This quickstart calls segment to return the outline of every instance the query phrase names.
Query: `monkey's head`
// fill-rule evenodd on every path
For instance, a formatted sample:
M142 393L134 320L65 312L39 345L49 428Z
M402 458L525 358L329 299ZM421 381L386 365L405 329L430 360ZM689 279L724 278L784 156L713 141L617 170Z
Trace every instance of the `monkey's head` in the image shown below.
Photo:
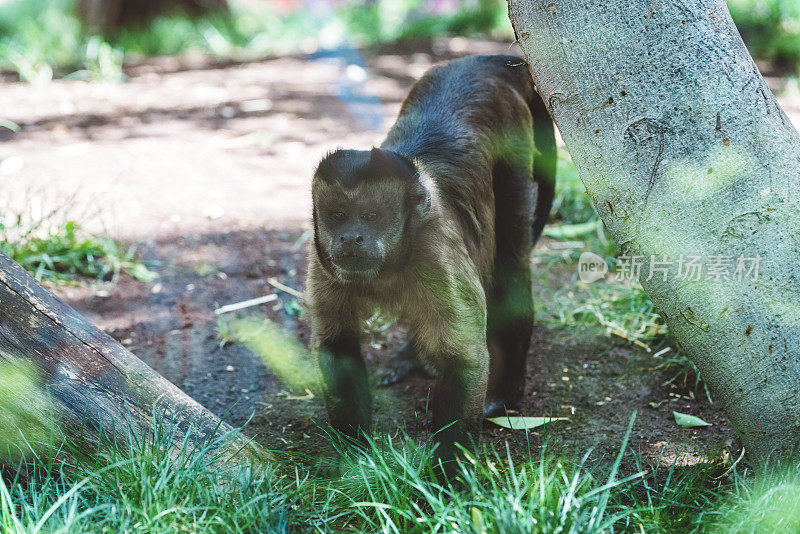
M338 150L326 156L319 165L314 176L312 190L315 245L320 258L337 277L344 280L369 280L402 264L408 239L412 234L415 226L428 210L430 202L427 190L420 181L418 171L410 160L390 150L375 148L370 151Z

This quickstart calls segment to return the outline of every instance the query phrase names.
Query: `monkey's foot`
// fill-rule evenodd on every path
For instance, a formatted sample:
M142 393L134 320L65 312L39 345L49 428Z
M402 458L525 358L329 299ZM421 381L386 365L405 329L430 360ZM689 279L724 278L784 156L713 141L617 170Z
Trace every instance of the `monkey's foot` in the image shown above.
M433 374L415 355L411 356L405 351L401 351L390 359L387 363L386 369L382 373L379 380L380 386L388 386L405 381L411 374L418 373L431 378Z
M495 399L491 400L487 399L483 407L483 412L484 418L500 417L507 415L514 416L519 415L519 403L517 402L512 403L501 399Z

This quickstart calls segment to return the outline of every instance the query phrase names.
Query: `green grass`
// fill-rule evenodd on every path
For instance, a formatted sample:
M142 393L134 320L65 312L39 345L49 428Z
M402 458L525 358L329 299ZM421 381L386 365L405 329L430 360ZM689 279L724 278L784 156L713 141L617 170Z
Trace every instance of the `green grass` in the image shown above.
M258 469L251 466L227 463L220 458L221 447L230 436L210 440L198 449L191 449L184 441L172 455L167 454L169 444L175 440L176 428L173 423L157 424L147 436L138 436L121 445L105 440L102 451L90 453L67 446L55 451L51 457L33 455L16 471L7 467L0 481L0 532L179 532L185 530L198 532L281 532L286 530L291 510L303 486L301 481L291 480L269 467Z
M631 489L627 502L635 509L632 522L642 527L637 530L652 533L697 532L718 532L714 525L720 515L720 510L730 495L740 488L745 488L751 483L751 479L740 475L736 470L736 466L712 462L683 467L664 461L663 452L655 466L643 465L639 457L633 454L636 467L644 474Z
M188 438L181 438L173 419L155 411L152 425L145 432L135 432L126 440L101 436L99 441L78 446L56 429L46 429L47 421L33 420L42 410L32 410L26 405L46 403L35 372L0 363L0 409L4 432L0 432L0 533L7 534L29 532L420 532L529 533L700 532L795 532L800 492L796 465L770 468L757 477L740 475L743 465L717 459L681 468L657 458L645 464L641 456L627 447L636 420L633 413L614 458L593 457L591 450L568 453L553 446L554 434L545 435L543 447L534 448L520 431L514 447L487 445L463 452L463 458L449 483L436 475L434 435L417 440L406 435L369 434L358 448L328 428L315 431L319 452L315 456L273 450L268 464L256 466L230 457L228 445L236 433L209 437L193 448Z
M615 283L595 282L591 284L576 283L576 287L567 286L548 292L542 304L544 311L540 318L551 324L571 328L578 327L601 331L604 335L622 338L638 344L645 344L661 341L668 332L662 318L654 308L652 302L641 287L634 283Z
M328 452L312 458L276 453L282 460L261 468L222 459L222 448L229 436L217 436L194 450L183 444L167 454L177 432L174 425L157 416L153 429L121 444L105 440L100 451L88 452L65 444L44 454L40 448L31 448L24 463L0 467L0 533L40 532L421 532L509 533L524 532L606 533L619 532L797 532L800 497L796 465L772 469L757 476L740 474L736 466L708 463L687 467L645 465L626 446L628 434L620 437L620 454L606 463L589 462L589 453L574 458L547 446L523 456L485 445L478 453L468 453L451 485L435 478L430 441L419 443L408 437L371 436L360 450L330 432Z
M156 275L141 262L134 259L135 247L125 248L108 236L94 234L83 230L79 222L70 217L67 202L48 213L32 215L27 211L15 211L8 207L0 217L0 250L33 274L38 280L59 281L75 281L82 277L98 281L116 281L121 272L127 272L139 280L152 281Z
M572 225L595 221L599 219L576 168L568 152L563 147L558 150L558 160L556 174L556 192L551 213L551 219L561 224Z
M431 448L417 444L407 438L399 443L384 436L368 439L366 454L340 448L342 477L332 482L338 501L330 510L352 509L347 522L358 531L403 533L408 532L604 532L624 523L634 509L620 504L619 495L629 482L641 478L639 472L621 479L617 474L623 452L614 463L604 469L591 469L585 466L586 457L579 461L559 457L544 450L534 458L515 462L509 450L502 453L488 446L478 454L465 451L466 459L457 471L455 485L437 481L431 465Z
M544 235L556 241L554 245L536 250L538 267L533 270L538 275L545 296L541 299L542 309L539 318L551 324L572 328L577 327L600 328L608 335L615 335L642 342L656 341L664 337L666 330L662 319L638 282L626 279L618 280L610 277L588 284L579 281L576 270L568 283L559 283L555 289L550 288L547 270L559 265L576 266L580 255L588 250L606 259L612 272L619 249L605 233L604 227L588 196L568 153L562 149L559 153L556 194L550 224L545 230ZM563 249L558 243L571 246Z
M675 385L694 394L702 393L712 403L711 393L696 366L688 357L684 352L679 350L669 352L662 358L662 362L656 367L667 370L670 376L667 382Z

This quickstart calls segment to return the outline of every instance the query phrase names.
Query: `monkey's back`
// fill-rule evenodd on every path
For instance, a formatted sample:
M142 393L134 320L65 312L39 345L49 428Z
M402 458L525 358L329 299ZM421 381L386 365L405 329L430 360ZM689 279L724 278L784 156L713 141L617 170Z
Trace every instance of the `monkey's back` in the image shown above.
M529 103L535 94L533 84L523 59L515 56L469 56L431 69L413 87L402 105L399 116L382 146L419 162L437 185L449 209L458 217L470 255L485 275L492 261L494 237L495 208L493 200L492 169L508 150L509 135L515 135L513 156L529 167L533 160L533 124Z
M439 163L453 162L459 164L475 156L474 150L490 150L485 136L501 133L502 129L522 121L530 123L530 111L527 103L534 95L533 84L523 58L507 55L469 56L431 69L414 85L402 105L397 121L388 134L382 146L421 161ZM484 158L492 155L483 153Z

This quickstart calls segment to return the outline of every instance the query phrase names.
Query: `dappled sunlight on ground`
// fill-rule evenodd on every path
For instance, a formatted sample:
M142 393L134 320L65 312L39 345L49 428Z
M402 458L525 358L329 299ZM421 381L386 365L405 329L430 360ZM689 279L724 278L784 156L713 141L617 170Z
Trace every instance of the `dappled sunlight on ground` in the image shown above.
M82 313L203 404L239 425L251 419L249 429L272 449L314 451L325 440L309 439L326 420L320 397L288 391L245 345L220 335L216 307L275 293L278 299L236 314L260 319L268 318L306 344L309 327L295 296L276 285L303 290L310 209L309 185L315 164L327 151L340 146L365 148L379 143L395 118L400 103L413 81L435 61L467 53L514 53L507 43L438 38L432 42L356 52L278 58L246 63L216 63L196 58L162 58L127 67L128 81L118 85L59 80L40 87L16 83L0 85L3 115L22 127L19 133L2 132L0 159L17 158L0 176L0 200L34 192L54 206L76 194L83 205L101 206L103 216L85 223L130 243L140 243L139 255L160 277L150 284L125 277L114 287L58 287L57 292ZM527 455L528 448L553 439L568 452L595 446L598 456L609 457L617 451L632 411L639 412L630 445L650 462L690 465L703 461L705 451L724 448L733 435L718 407L671 384L651 354L620 340L537 324L530 356L524 412L528 415L565 415L571 421L529 433L492 429L485 431L489 440L512 442L516 454ZM413 436L427 427L431 380L419 376L379 392L378 423L388 432L403 426ZM368 364L377 374L389 353L401 346L403 331L393 326L376 333L365 348ZM575 283L574 266L534 262L550 290ZM715 425L702 430L676 427L672 409L694 413ZM559 251L543 242L537 250L556 258ZM535 298L546 294L540 280ZM792 103L787 112L800 112Z

